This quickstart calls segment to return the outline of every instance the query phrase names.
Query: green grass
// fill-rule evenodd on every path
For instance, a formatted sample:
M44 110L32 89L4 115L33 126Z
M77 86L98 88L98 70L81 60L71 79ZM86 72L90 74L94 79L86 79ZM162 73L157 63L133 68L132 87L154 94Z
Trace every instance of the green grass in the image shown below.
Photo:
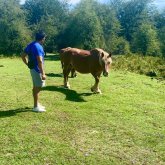
M109 78L101 77L100 87L103 93L102 95L92 94L89 88L93 85L94 80L90 74L84 75L78 74L78 78L70 79L71 90L62 88L63 82L61 75L61 67L58 58L48 57L45 62L47 77L47 85L41 93L41 103L46 106L47 112L43 113L35 113L31 111L33 103L31 92L32 85L29 71L19 58L0 58L0 77L1 75L0 87L0 161L2 165L56 165L97 165L118 165L122 164L151 165L165 164L165 82L150 78L146 76L115 69L111 70Z

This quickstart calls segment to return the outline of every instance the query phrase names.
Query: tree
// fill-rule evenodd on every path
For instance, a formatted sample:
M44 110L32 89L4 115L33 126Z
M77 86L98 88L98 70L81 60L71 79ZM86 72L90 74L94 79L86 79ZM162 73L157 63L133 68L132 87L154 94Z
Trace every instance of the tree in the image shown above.
M140 25L136 32L135 31L133 35L132 48L133 52L135 52L145 55L152 55L154 56L161 55L160 44L157 37L157 33L155 29L152 27L150 23L142 23L144 24Z
M164 57L165 57L165 8L161 13L157 13L154 18L154 22L156 26L158 32L158 36L160 43L161 50Z
M0 0L0 36L1 34L0 41L0 54L7 54L20 53L26 44L31 38L31 36L29 30L27 29L24 17L24 14L20 7L19 2L18 0Z
M158 33L159 37L160 45L163 56L165 57L165 26L163 27L160 29L159 29Z
M57 37L62 30L63 32L64 26L65 28L65 23L68 17L68 5L66 2L58 0L46 0L48 1L42 0L27 0L24 6L23 7L24 11L26 11L26 19L33 33L34 33L39 30L44 30L47 35L46 43L45 47L46 51L47 51L51 52L56 50L57 48L58 40L57 42Z
M117 13L118 18L121 24L121 28L122 28L121 34L126 40L130 42L132 38L132 34L135 32L135 28L144 21L145 23L148 18L148 13L147 15L149 4L153 0L127 0L129 1L120 0L114 1L116 0L111 0L111 4L112 4Z
M83 0L76 6L76 7L71 14L71 18L65 31L63 35L64 36L65 36L64 40L62 40L62 47L70 46L75 47L86 49L91 49L97 47L104 47L105 41L104 43L103 33L102 26L101 28L100 22L94 10L93 9L93 1Z
M117 13L115 9L114 9L112 4L103 4L95 3L97 4L93 5L95 9L95 13L96 12L101 24L103 31L103 36L105 41L105 47L104 47L107 51L111 51L114 54L129 54L130 52L129 48L129 44L121 35L120 37L121 27L119 20L117 18Z

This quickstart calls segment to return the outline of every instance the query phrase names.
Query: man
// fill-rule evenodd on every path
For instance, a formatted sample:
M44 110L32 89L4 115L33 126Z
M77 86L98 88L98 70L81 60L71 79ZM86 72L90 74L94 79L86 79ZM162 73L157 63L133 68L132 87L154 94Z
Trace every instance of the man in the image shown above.
M46 112L45 107L40 104L39 103L39 92L40 92L42 87L45 86L46 74L45 76L44 65L44 53L43 46L42 46L45 40L45 33L40 31L41 32L36 33L35 41L34 41L27 45L27 46L24 50L24 51L21 56L22 59L25 64L29 67L33 83L33 87L32 92L33 90L34 107L32 111L37 112Z

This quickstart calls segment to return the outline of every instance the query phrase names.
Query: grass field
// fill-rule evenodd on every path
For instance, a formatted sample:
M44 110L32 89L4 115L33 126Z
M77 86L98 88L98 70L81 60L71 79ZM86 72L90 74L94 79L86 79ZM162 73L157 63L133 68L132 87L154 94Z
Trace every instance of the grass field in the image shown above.
M31 111L33 103L31 92L32 85L29 71L19 58L1 58L0 61L0 125L0 164L5 165L125 165L129 165L133 164L138 165L161 165L165 164L165 81L159 81L146 76L119 70L112 69L109 78L101 77L100 87L102 91L103 95L92 94L90 88L95 81L90 74L85 75L79 74L77 78L70 80L71 90L62 88L63 82L61 75L61 68L59 60L53 56L48 56L45 61L47 77L47 85L41 93L41 103L46 106L47 112L43 113L35 113Z

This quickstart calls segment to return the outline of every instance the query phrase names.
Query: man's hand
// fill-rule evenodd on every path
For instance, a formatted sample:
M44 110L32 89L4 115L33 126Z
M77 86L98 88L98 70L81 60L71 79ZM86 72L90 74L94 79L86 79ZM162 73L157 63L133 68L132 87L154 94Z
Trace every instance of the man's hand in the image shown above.
M43 79L41 80L46 80L46 75L44 73L41 78Z
M28 65L28 61L27 57L28 55L26 53L22 52L21 55L22 61L27 65Z
M42 80L46 80L46 76L44 70L43 64L42 61L42 57L41 56L37 56L38 66L41 73L41 76Z

